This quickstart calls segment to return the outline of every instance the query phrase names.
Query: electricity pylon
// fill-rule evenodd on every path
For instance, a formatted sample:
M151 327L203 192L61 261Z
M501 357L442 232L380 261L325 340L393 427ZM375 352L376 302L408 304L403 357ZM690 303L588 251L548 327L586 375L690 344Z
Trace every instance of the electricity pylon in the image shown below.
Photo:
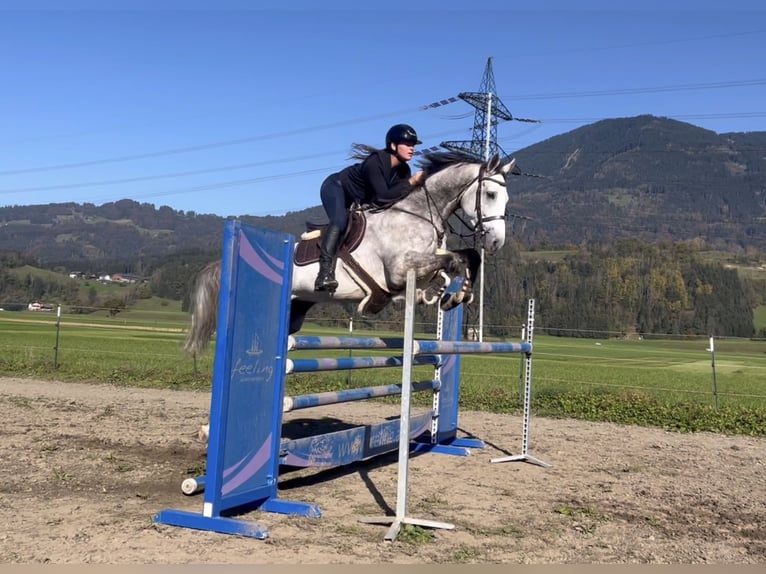
M475 110L472 139L468 141L447 141L440 144L444 148L467 153L472 156L478 161L486 161L497 153L503 162L510 160L497 142L497 125L500 120L508 121L537 122L537 120L514 118L510 111L497 96L494 76L492 68L492 57L488 57L479 92L461 92L458 97L473 106ZM478 337L479 341L483 341L484 276L484 263L485 255L483 245L481 250L479 309L479 322Z
M508 109L497 96L491 58L489 57L486 65L479 92L462 92L457 96L475 108L473 132L471 141L450 141L442 142L441 146L449 149L466 152L480 161L485 161L497 153L502 158L506 158L506 154L497 143L497 127L499 120L510 121L515 119Z

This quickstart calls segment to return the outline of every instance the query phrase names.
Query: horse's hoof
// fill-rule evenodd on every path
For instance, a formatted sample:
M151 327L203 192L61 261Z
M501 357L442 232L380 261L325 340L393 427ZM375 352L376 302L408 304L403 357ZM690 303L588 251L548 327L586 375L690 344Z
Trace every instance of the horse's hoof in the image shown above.
M431 305L435 303L439 297L439 294L435 294L429 297L427 296L425 291L420 295L420 300L423 304L427 305Z
M443 294L441 300L440 306L443 311L448 311L458 306L462 302L463 296L461 290L456 292L451 292Z
M434 304L442 295L449 285L451 281L450 277L442 271L440 271L439 276L435 278L422 292L422 297L424 302L429 305ZM440 276L443 281L443 285L439 285L438 282Z
M418 289L416 293L416 304L431 305L435 302L439 295L435 295L429 296L428 293L429 289Z
M440 307L442 311L449 311L453 309L459 305L453 294L449 296L442 297L442 301Z

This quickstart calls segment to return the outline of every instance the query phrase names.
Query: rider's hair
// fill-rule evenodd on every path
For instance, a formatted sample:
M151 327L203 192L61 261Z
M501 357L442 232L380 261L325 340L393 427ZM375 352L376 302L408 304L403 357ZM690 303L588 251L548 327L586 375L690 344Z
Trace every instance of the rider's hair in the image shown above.
M370 156L374 152L379 151L375 147L363 144L354 143L351 148L349 159L363 160Z

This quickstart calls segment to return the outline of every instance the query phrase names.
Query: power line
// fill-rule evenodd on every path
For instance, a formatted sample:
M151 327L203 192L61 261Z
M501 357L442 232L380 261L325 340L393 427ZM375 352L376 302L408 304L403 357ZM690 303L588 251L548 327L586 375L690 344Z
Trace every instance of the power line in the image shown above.
M117 179L82 182L44 186L9 189L0 189L0 194L6 194L80 188L95 187L155 180L223 172L254 167L258 167L304 160L336 155L343 151L334 151L315 154L257 162L239 164L196 170L185 171Z
M444 106L456 102L457 98L451 97L433 103L407 109L373 115L349 120L345 120L321 125L222 141L192 146L107 158L103 159L12 170L0 171L0 176L34 173L98 165L167 156L232 146L292 136L312 132L373 121L383 118L402 115L416 111L423 111Z
M286 163L331 156L342 154L346 150L337 150L331 152L327 152L256 162L202 169L134 177L74 183L32 187L5 189L0 189L0 194L8 194L83 188L122 184L190 176L221 172ZM435 138L464 131L463 129L430 134L423 137ZM278 178L289 177L289 174L278 174ZM424 150L418 150L415 155L422 155ZM307 172L294 172L295 175L302 175ZM329 174L331 167L319 169L327 169ZM428 148L424 151L429 151L433 148Z
M745 87L766 85L766 79L760 78L758 79L720 82L685 84L639 88L617 89L576 92L564 92L544 94L532 94L516 96L505 96L505 99L518 101L529 100L543 100L609 96L646 93L657 93L677 91L705 90L735 87Z
M668 40L647 41L588 48L567 48L566 52L559 51L545 52L541 55L553 54L554 55L564 53L568 54L593 52L602 51L612 51L618 49L662 45L675 44L714 39L738 37L753 35L758 35L766 33L765 29L719 34L715 34L683 38L676 38Z
M227 188L266 182L319 173L340 169L343 165L335 166L280 174L276 174L253 178L242 179L184 188L133 195L137 198L149 198L180 194L192 193L202 191L208 191Z
M736 119L757 118L766 117L766 112L760 111L754 111L752 112L739 112L725 113L703 114L657 114L658 117L665 117L670 119L687 120L714 119ZM542 122L550 124L557 123L586 123L602 121L606 119L612 119L614 118L594 117L582 117L580 118L541 118Z
M378 120L383 118L396 116L418 111L424 111L441 107L459 101L455 96L423 105L411 108L309 127L197 145L86 161L1 171L0 176L17 175L99 165L168 156L246 144L255 142L292 136ZM505 97L510 100L538 100L648 93L675 91L716 89L730 87L766 85L766 79L759 78L750 80L675 85L643 88L619 89L583 92L568 92L515 96ZM705 116L722 118L727 117L762 117L763 112L753 112L753 116L737 115L728 116L720 114ZM587 121L587 119L564 119L546 121L551 122L568 122Z

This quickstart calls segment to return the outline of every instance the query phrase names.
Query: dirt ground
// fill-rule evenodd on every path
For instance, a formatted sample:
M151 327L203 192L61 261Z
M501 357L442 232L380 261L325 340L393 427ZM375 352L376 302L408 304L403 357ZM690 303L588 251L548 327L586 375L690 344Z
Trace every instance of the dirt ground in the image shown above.
M2 469L0 484L0 562L5 563L425 563L693 563L766 563L766 439L707 434L676 434L654 429L533 417L530 454L554 466L546 469L525 462L491 463L489 458L519 453L523 421L519 417L473 412L461 413L461 435L483 438L488 447L463 458L431 454L413 456L410 461L409 515L456 524L453 530L408 531L393 543L383 541L387 527L358 522L361 516L382 516L396 509L397 453L342 469L289 472L280 478L280 497L319 504L324 516L313 520L254 511L242 517L269 527L269 539L257 540L155 524L152 517L165 507L201 511L202 496L183 496L180 481L205 464L205 446L194 435L206 418L210 395L202 393L138 389L0 378L0 462ZM396 406L362 402L315 409L318 418L365 423L396 415Z

